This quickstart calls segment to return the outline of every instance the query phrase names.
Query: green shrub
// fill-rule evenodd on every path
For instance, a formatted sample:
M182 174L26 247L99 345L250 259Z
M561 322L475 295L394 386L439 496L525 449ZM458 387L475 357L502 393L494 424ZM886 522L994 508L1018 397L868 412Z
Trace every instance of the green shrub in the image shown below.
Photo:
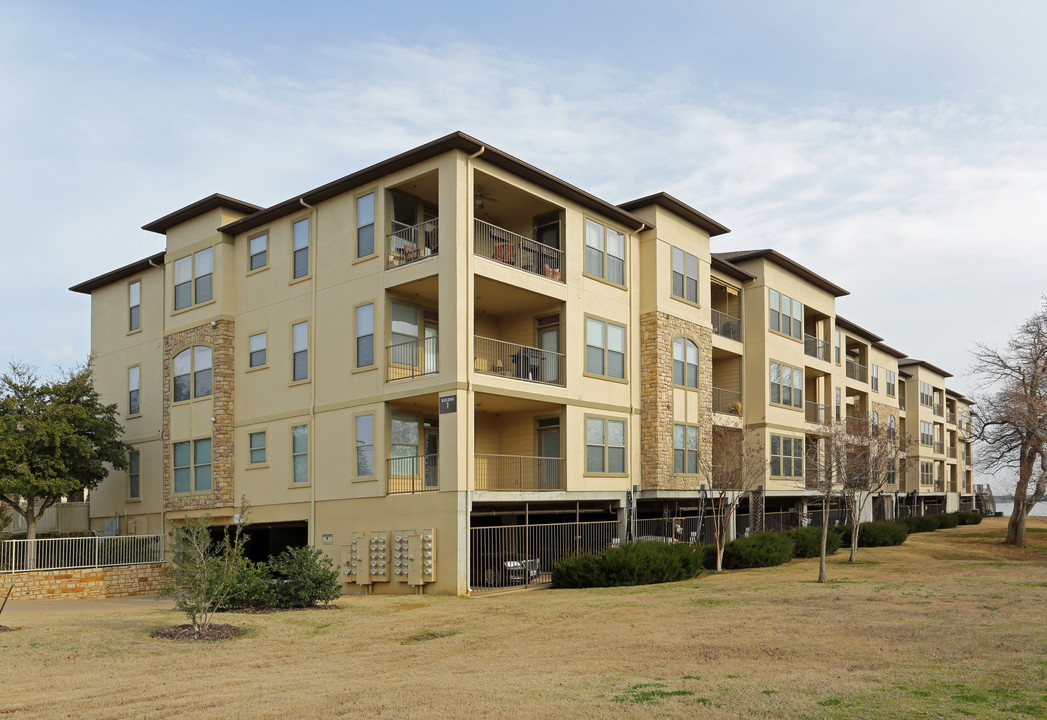
M725 545L723 557L723 568L728 569L735 569L781 565L789 561L794 555L794 544L792 538L786 533L765 532L731 541Z
M272 577L267 564L263 562L257 563L244 558L237 569L234 583L222 607L226 610L232 610L253 607L265 607L268 603Z
M900 545L904 542L908 534L905 524L898 522L867 522L860 525L858 547L876 547ZM842 541L844 545L851 546L851 526L841 526L840 530L842 535Z
M933 531L939 528L938 516L932 515L930 516L921 516L901 518L895 522L904 526L909 534Z
M794 551L793 556L799 558L807 558L820 557L821 551L822 527L809 526L795 529L788 533L794 544ZM830 528L826 538L826 555L832 554L842 546L842 538L837 528Z
M570 556L557 563L552 569L552 583L554 587L569 588L626 586L678 581L696 576L701 571L706 553L703 547L680 543L674 544L655 542L631 543L607 549L599 553Z
M939 527L944 529L955 528L959 523L958 513L947 513L934 516L938 518Z
M977 525L981 523L983 517L980 513L964 511L961 511L957 513L960 525Z
M310 547L297 547L287 549L278 556L270 559L267 564L272 577L267 595L268 605L281 608L306 607L321 603L328 604L342 594L337 571L334 567L331 558L318 548Z

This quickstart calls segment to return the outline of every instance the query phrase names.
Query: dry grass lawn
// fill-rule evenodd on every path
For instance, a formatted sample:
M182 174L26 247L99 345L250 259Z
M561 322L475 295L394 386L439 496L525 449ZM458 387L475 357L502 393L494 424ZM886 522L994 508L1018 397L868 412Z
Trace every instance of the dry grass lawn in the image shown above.
M784 567L726 573L668 585L576 591L539 590L482 597L346 597L336 609L262 615L230 614L220 617L250 630L243 638L215 643L178 643L150 638L150 630L184 621L175 611L145 607L115 610L82 600L66 613L23 614L24 602L4 622L20 629L0 634L0 715L16 718L343 717L416 718L724 718L787 717L866 718L1047 717L1047 518L1033 518L1026 551L1002 547L1004 520L911 536L902 547L861 550L858 564L847 566L843 550L830 561L830 585L815 584L817 561L795 561Z

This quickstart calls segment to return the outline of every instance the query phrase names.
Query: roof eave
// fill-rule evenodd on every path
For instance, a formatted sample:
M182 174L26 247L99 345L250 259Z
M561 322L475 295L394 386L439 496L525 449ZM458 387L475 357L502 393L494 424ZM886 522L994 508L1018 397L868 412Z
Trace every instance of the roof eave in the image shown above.
M165 252L160 252L153 255L108 272L73 286L68 290L88 295L94 290L105 286L122 279L163 264L165 257Z

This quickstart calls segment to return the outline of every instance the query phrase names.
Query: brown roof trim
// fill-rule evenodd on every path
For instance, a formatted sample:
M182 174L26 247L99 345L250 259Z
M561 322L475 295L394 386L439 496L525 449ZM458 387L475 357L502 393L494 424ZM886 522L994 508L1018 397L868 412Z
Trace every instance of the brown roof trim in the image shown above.
M250 214L262 210L260 206L217 193L215 193L171 213L142 227L143 230L164 234L168 229L214 209L227 208Z
M158 264L162 265L165 257L165 252L160 252L156 254L70 287L70 291L86 294L90 294L93 290L103 287L119 280L147 270Z
M849 291L846 290L791 259L772 249L760 249L744 251L732 251L713 254L719 258L735 264L761 258L766 258L837 297L849 295Z
M946 387L945 393L947 396L951 396L958 400L959 400L968 405L974 405L973 401L957 391L947 388Z
M756 279L756 276L733 264L714 255L711 256L711 268L732 276L744 282L749 282Z
M904 378L912 378L913 376L914 375L910 373L905 371L900 368L899 369L899 376L903 377Z
M874 343L882 342L883 338L842 317L837 315L835 319L835 324L837 328L841 328L849 331L854 334L860 335Z
M286 215L302 207L299 201L316 204L392 173L453 150L460 150L473 154L482 150L481 159L587 207L625 225L633 232L646 223L642 219L606 201L600 199L523 161L459 131L448 135L338 179L221 227L222 232L236 234L244 232Z
M913 358L907 358L904 360L899 360L899 367L906 366L920 365L940 375L945 378L954 376L952 374L928 362Z
M714 236L729 233L730 229L676 198L664 192L660 192L648 196L619 204L618 207L628 211L634 211L640 208L652 205L659 205L665 208L709 232L710 236Z
M906 354L891 347L881 342L874 342L873 347L897 358L900 359L907 357Z

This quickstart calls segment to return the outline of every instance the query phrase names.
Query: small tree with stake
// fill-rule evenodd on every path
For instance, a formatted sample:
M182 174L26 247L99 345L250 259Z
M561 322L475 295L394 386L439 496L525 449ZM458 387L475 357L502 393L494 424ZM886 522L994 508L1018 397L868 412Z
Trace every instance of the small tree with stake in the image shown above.
M722 571L722 558L739 500L748 492L765 482L768 467L764 446L755 432L714 424L712 428L712 453L706 455L708 462L706 472L710 493L711 516L713 521L714 541L716 548L716 571Z

